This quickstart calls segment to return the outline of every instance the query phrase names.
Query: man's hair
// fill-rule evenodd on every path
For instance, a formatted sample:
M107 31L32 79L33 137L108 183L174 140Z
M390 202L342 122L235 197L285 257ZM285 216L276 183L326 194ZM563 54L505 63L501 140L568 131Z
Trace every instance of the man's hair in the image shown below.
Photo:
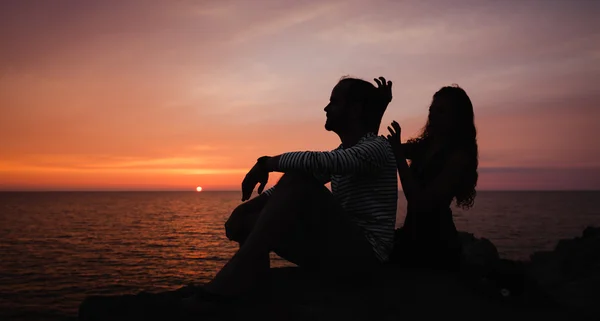
M371 83L362 79L345 76L339 80L338 84L348 83L346 100L365 105L363 112L363 124L367 130L371 131L377 134L378 132L385 109L380 107L377 88Z

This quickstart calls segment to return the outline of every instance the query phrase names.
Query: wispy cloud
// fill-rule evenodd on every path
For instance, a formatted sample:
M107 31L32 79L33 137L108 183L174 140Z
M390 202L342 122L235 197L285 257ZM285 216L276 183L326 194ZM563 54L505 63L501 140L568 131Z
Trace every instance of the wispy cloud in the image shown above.
M238 186L244 170L259 156L294 150L325 150L337 146L337 136L323 130L323 110L332 87L341 75L349 74L367 79L382 75L394 80L394 99L385 116L384 125L393 119L400 121L408 138L423 125L432 94L442 86L457 82L466 89L474 103L479 134L482 168L552 168L564 172L595 167L600 156L600 148L593 139L598 136L598 100L596 84L600 82L600 24L596 13L600 7L597 1L442 1L243 1L239 0L175 1L131 1L67 2L0 2L0 17L5 27L0 30L0 155L3 181L19 184L63 182L72 186L96 184L106 186L123 180L137 184L196 185L195 176L210 175L207 185ZM510 180L489 172L484 180L511 185ZM530 177L545 182L550 171ZM565 174L560 176L564 184L576 184ZM520 177L510 174L513 184L520 184Z
M198 167L210 167L227 162L229 157L221 155L201 156L192 157L186 156L164 157L154 158L134 156L99 155L89 154L73 155L57 154L30 154L26 155L21 155L16 159L6 159L0 162L0 166L4 171L17 170L28 167L52 167L76 170L127 170L139 168L140 169L164 169Z
M247 17L249 12L261 12L255 16L259 19L250 22L248 26L237 31L230 40L233 44L239 44L253 41L259 38L275 34L285 34L289 28L307 23L319 18L326 19L328 14L348 3L343 1L335 0L333 1L309 1L283 4L278 1L272 1L268 2L267 8L258 6L254 3L247 3L249 6L239 6L235 15L240 18Z
M16 161L0 161L0 172L9 173L55 173L86 174L105 173L109 174L124 173L131 175L147 173L160 174L187 175L203 175L236 174L246 173L248 169L242 168L220 168L218 165L228 158L221 156L197 157L144 158L134 157L118 157L103 155L94 156L90 155L31 155L27 158Z

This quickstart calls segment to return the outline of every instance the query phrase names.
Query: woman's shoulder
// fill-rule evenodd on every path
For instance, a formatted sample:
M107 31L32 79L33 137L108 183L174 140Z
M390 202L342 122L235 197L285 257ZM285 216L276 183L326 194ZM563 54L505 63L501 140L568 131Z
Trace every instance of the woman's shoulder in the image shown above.
M459 148L460 149L455 149L448 152L445 159L445 167L449 167L456 171L461 171L469 166L471 159L469 152L467 150Z
M435 172L434 168L441 170L448 166L456 168L465 166L470 160L469 154L467 150L460 148L453 148L447 147L435 148L432 146L428 146L431 148L425 148L416 153L414 159L418 168L427 168Z
M447 157L449 161L458 162L465 162L469 160L469 151L463 148L457 148L455 149L449 150L447 154Z

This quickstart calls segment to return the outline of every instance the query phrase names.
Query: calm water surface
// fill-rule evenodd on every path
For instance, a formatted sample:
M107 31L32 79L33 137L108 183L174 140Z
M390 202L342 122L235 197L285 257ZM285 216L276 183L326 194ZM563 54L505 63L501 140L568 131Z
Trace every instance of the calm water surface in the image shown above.
M176 289L184 284L205 281L214 275L237 247L225 238L223 225L232 209L239 204L240 194L235 192L45 192L41 193L0 193L0 309L0 319L20 319L21 315L34 313L41 318L56 316L75 316L79 304L88 294L119 294ZM458 228L492 240L504 257L515 259L525 259L534 251L551 249L559 239L578 236L587 225L600 226L600 212L595 205L600 197L600 192L479 192L474 209L467 211L455 210L455 220ZM404 218L404 202L399 203L398 226ZM273 256L274 266L287 264Z

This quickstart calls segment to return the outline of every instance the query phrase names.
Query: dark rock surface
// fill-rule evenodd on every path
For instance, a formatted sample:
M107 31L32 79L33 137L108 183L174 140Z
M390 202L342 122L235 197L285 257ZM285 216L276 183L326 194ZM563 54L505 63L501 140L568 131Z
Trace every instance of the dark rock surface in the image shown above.
M324 281L306 274L297 268L272 269L271 277L258 292L238 302L218 307L214 315L193 318L197 320L426 320L436 318L459 318L463 320L497 320L520 319L561 320L595 320L594 305L600 303L599 291L600 271L600 228L587 228L582 237L560 241L554 251L534 254L529 262L518 262L501 259L495 247L489 240L476 238L468 233L460 233L464 246L465 262L463 271L458 274L431 270L402 268L394 265L385 266L365 280L349 280L342 282ZM80 305L79 320L184 320L179 316L177 306L181 298L194 291L194 286L190 285L174 291L133 295L102 297L89 297Z
M599 315L600 320L600 227L588 227L583 231L582 236L571 239L560 240L554 250L546 252L537 252L531 255L528 267L528 273L539 285L541 289L556 301L564 305L587 311L591 314Z

